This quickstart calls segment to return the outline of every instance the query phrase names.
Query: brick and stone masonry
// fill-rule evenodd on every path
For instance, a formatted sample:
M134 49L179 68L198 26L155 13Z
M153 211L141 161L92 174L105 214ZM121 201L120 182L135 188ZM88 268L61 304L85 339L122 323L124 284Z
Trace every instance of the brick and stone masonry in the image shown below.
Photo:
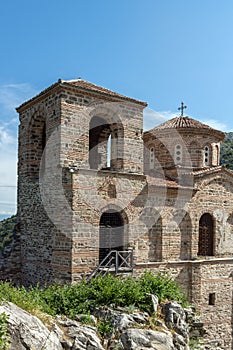
M147 104L79 79L65 81L60 80L17 108L20 116L18 166L18 226L19 242L17 246L17 278L24 284L72 283L91 272L111 249L120 250L133 250L135 259L134 275L140 274L145 269L168 272L183 286L191 303L195 303L207 330L207 343L227 349L232 349L232 322L233 206L233 173L219 164L220 146L225 134L186 116L176 117L143 134L143 110Z

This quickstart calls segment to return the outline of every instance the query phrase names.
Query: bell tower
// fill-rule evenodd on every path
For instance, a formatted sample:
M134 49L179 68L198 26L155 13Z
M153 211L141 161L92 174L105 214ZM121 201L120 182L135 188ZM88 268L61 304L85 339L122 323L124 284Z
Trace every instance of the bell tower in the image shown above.
M22 266L22 280L25 285L40 283L50 283L55 281L72 282L84 272L93 269L99 261L99 254L105 251L98 245L102 244L103 237L99 237L99 227L105 217L118 217L122 237L120 247L126 247L128 242L124 227L128 223L127 214L123 213L128 194L124 194L122 187L131 182L134 175L138 193L142 190L143 168L143 142L142 137L143 119L143 110L147 103L130 98L80 79L64 81L60 80L17 108L20 117L18 163L18 219L21 236Z

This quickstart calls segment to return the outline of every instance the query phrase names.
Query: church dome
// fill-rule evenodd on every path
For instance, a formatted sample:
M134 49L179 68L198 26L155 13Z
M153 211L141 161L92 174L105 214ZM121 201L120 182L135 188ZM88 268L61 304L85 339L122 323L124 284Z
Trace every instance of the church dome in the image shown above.
M152 155L156 158L160 165L165 169L171 168L177 165L187 167L200 168L219 165L220 155L220 145L225 136L224 132L214 129L208 125L186 116L182 115L171 119L144 133L143 138L145 145L148 150L147 162L150 170L153 168L154 160L151 160Z
M148 131L146 132L154 134L155 133L165 131L170 131L175 129L175 130L183 132L188 131L193 131L202 133L211 134L210 133L215 135L218 136L219 140L223 140L225 136L224 132L217 130L213 128L208 125L191 118L187 116L180 116L171 119L167 121Z

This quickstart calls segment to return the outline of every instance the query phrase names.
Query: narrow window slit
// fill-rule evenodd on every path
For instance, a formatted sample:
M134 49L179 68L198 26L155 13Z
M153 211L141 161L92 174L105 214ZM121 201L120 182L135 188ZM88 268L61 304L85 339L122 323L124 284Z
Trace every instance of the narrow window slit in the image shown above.
M215 293L210 293L209 296L209 305L215 305L216 295Z

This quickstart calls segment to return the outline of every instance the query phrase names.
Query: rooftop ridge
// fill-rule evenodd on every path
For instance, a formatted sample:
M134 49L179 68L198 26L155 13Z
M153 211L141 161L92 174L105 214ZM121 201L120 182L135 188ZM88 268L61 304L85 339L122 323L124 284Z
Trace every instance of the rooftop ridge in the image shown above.
M111 90L79 78L76 79L66 80L60 79L55 83L43 90L35 96L30 99L22 104L18 107L15 109L18 111L23 107L46 94L53 90L55 88L62 87L68 87L68 86L72 87L91 93L103 95L107 97L107 96L118 99L123 100L130 102L139 104L145 107L147 106L147 103L134 98L129 97Z

